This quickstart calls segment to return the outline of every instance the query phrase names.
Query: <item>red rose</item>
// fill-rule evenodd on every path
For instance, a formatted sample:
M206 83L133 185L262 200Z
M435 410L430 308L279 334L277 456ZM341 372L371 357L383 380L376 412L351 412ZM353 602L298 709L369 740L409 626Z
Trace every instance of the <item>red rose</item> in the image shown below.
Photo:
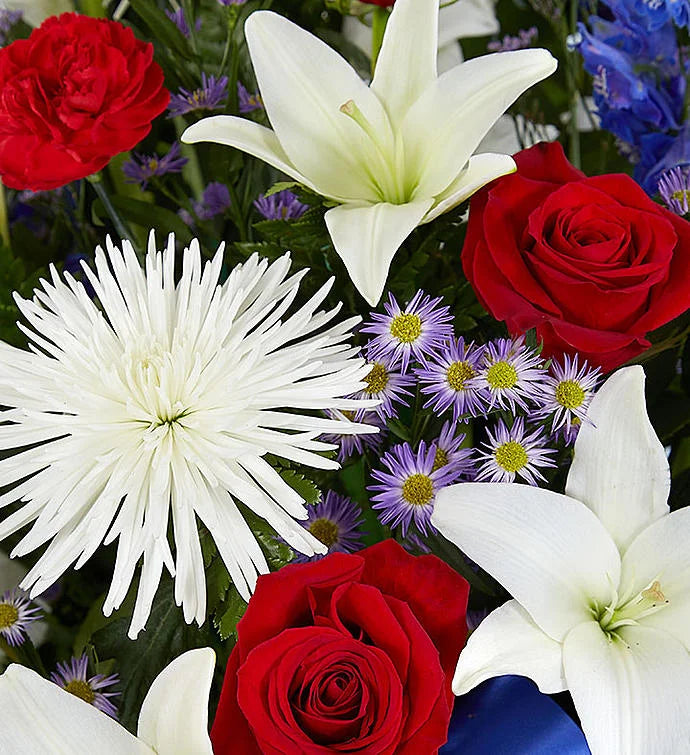
M258 579L257 588L238 627L238 641L230 657L211 735L215 754L312 755L329 752L410 755L433 755L446 740L452 705L451 679L466 635L465 611L468 594L468 583L435 555L412 557L391 539L354 554L332 554L317 562L289 566Z
M132 148L150 132L152 119L166 109L170 94L163 86L163 72L153 60L153 46L137 40L131 30L116 22L74 14L64 14L48 19L25 40L19 40L0 50L0 175L7 186L18 189L48 190L89 175L103 168L114 155Z
M690 224L652 201L628 175L614 174L588 178L568 162L559 143L540 143L515 155L517 173L499 179L475 194L471 201L469 222L462 257L464 270L482 304L499 320L504 320L513 335L536 327L537 336L543 340L545 355L580 352L592 364L611 370L649 348L646 333L671 321L690 307Z

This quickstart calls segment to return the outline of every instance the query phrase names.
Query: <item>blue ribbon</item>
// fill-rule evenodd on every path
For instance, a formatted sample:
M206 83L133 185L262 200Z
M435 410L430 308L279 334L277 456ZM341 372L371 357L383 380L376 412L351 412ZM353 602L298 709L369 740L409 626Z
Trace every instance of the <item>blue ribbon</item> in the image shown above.
M449 730L448 742L439 750L439 755L591 755L582 731L564 710L548 696L540 693L535 684L527 678L516 676L503 676L487 680L467 694L456 699Z

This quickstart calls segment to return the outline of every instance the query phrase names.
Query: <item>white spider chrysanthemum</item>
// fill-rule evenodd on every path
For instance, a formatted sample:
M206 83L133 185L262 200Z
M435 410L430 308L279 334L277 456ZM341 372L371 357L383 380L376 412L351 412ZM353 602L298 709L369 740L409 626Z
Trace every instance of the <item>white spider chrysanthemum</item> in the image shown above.
M267 454L325 469L339 465L317 453L336 448L315 439L322 433L371 432L366 425L311 416L303 410L356 410L373 402L342 398L362 388L369 368L347 341L359 317L329 325L338 310L316 311L330 290L331 281L292 315L287 315L306 270L287 277L291 262L287 254L271 264L255 255L220 283L223 246L203 268L197 241L184 251L181 279L175 284L174 237L161 255L151 234L144 273L128 241L119 250L107 239L107 254L97 248L94 271L84 268L102 306L97 308L80 284L66 274L64 282L52 268L52 282L43 281L33 301L16 299L31 328L21 326L33 343L30 352L0 343L0 449L17 451L0 462L0 487L14 486L0 498L0 506L22 500L23 504L0 523L0 539L34 522L11 555L20 556L49 544L21 586L40 595L74 563L80 568L102 543L118 542L113 579L103 609L107 616L124 601L139 561L143 562L130 633L133 638L145 626L164 565L175 577L175 599L188 621L204 622L206 607L205 577L196 517L208 528L238 590L247 600L258 575L268 571L266 560L237 505L238 500L265 519L292 547L308 556L327 549L295 520L308 518L302 499L262 457ZM175 546L174 559L167 534L171 517Z

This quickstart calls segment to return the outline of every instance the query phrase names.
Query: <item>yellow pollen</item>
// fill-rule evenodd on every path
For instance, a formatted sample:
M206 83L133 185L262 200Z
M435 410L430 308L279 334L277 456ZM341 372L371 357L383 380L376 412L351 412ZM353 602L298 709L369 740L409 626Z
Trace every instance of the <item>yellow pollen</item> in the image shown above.
M338 539L339 531L337 524L325 518L320 518L312 522L309 528L309 532L321 542L328 547L330 547L336 543Z
M475 371L468 361L458 361L453 363L447 368L446 375L447 381L450 387L455 391L460 391L465 390L465 382L476 375Z
M342 410L342 413L345 418L351 421L354 421L355 413L355 411L351 410Z
M642 597L652 601L663 602L667 600L664 594L661 589L661 585L659 581L655 580L648 588L642 590L641 595Z
M438 469L447 465L448 463L448 454L444 449L438 448L436 450L432 471L436 471Z
M402 488L402 495L404 500L408 503L415 506L423 506L429 504L434 496L433 484L430 478L426 474L415 473L408 477L404 482Z
M157 159L151 158L148 162L148 166L149 170L154 171L158 168L159 163Z
M6 629L14 625L17 620L19 615L18 610L15 606L9 603L0 603L0 629Z
M495 456L497 464L505 470L511 473L515 473L526 465L529 461L528 456L523 446L519 443L515 441L509 441L500 445L495 451Z
M389 381L389 374L383 364L379 363L375 363L369 373L364 379L367 384L365 392L369 394L376 394L382 392L386 387Z
M585 397L585 392L579 384L573 380L566 380L558 383L555 393L556 400L559 404L568 409L574 409L580 407L584 401Z
M422 322L420 317L416 314L402 313L394 317L390 325L390 331L392 336L403 343L412 343L418 339L422 331Z
M487 381L492 389L509 389L514 387L518 381L518 377L517 372L512 365L505 361L498 361L491 365L487 372Z
M66 691L90 704L93 704L95 697L95 693L89 684L83 680L72 680L65 687Z
M675 200L682 201L690 199L690 192L687 190L677 190L672 193L671 197Z

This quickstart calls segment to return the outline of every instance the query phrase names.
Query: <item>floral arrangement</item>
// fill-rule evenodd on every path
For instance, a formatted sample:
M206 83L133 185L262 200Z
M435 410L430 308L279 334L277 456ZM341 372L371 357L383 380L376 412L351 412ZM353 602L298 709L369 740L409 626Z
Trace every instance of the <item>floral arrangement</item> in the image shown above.
M5 0L0 9L0 717L3 752L434 755L473 752L672 755L690 752L690 222L690 156L686 116L688 2L440 0Z

